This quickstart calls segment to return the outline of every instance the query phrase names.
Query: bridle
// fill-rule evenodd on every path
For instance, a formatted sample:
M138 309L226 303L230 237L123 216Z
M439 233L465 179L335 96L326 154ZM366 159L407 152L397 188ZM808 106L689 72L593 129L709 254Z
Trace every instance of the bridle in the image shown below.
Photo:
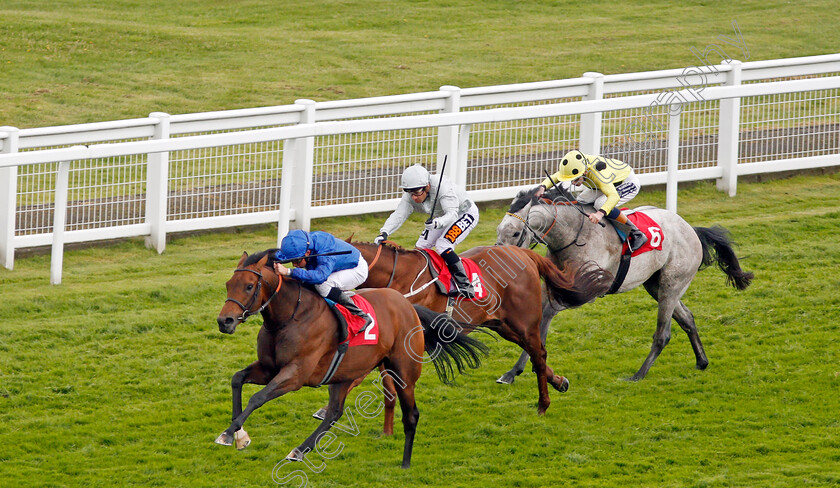
M249 316L261 313L267 307L272 300L279 292L283 283L282 277L278 275L279 281L277 287L270 297L256 310L252 312L250 309L255 303L260 293L262 283L264 279L261 273L255 270L248 268L237 268L233 272L248 272L256 274L258 277L257 286L247 305L243 305L240 301L230 297L226 298L226 302L230 301L242 308L243 313L235 319L243 323ZM290 322L294 317L301 302L302 294L302 287L299 287L299 294L297 302L291 315L285 322Z
M554 213L553 220L551 224L541 237L530 225L527 220L516 214L508 212L506 214L512 216L523 222L525 226L532 234L535 241L530 247L532 249L539 244L545 245L548 250L553 253L557 253L573 245L580 247L586 245L577 242L582 232L583 226L586 220L585 215L580 209L576 200L558 201L542 198L543 205L551 205ZM580 225L574 238L570 243L558 248L552 248L544 239L552 229L558 222L557 206L573 206L577 208L582 215ZM525 237L524 231L517 245L521 247ZM529 214L535 208L540 208L532 205L528 212Z
M541 238L538 234L528 223L527 220L523 218L517 214L509 212L506 212L506 215L513 217L519 220L523 223L525 228L534 236L532 240L536 241L529 245L530 249L534 249L538 244L542 244L548 247L547 243L543 239L547 233L547 231ZM516 247L522 247L522 245L525 241L526 233L522 232L519 240L516 245Z

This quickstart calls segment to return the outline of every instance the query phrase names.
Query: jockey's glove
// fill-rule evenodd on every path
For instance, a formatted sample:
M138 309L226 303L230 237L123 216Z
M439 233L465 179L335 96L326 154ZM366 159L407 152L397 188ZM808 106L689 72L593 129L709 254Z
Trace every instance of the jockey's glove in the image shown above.
M432 230L441 228L442 224L440 220L438 219L434 219L424 225L427 230Z
M374 244L378 245L380 244L388 238L388 234L385 232L381 232L379 235L374 238Z

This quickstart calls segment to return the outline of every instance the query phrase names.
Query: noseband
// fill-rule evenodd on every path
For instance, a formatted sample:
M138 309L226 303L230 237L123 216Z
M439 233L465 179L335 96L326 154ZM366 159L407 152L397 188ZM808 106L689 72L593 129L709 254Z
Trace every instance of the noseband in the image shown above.
M237 268L233 272L251 272L258 276L257 286L247 305L243 305L240 301L230 297L226 298L226 302L230 301L242 308L243 313L235 319L243 323L249 316L259 314L267 307L274 297L278 294L283 283L282 277L278 276L279 280L277 287L271 296L256 310L252 312L250 309L256 301L260 293L262 283L264 279L261 273L252 269L246 268ZM301 302L302 287L299 287L299 295L294 309L291 316L285 322L291 321L295 315Z

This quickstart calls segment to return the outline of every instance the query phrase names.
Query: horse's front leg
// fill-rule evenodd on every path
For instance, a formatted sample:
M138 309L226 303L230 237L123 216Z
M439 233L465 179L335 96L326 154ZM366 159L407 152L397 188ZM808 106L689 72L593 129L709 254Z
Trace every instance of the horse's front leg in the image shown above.
M232 397L232 420L236 419L242 412L242 390L243 384L248 383L266 385L271 378L271 372L266 371L258 361L255 362L234 374L231 381ZM250 439L247 433L243 428L235 432L234 437L225 437L225 434L220 435L216 440L217 443L224 445L231 445L235 439L237 449L243 449L250 444Z
M300 389L304 384L299 365L293 363L284 367L268 382L266 386L251 397L246 408L237 415L237 407L241 411L241 384L239 385L238 396L234 390L234 417L230 426L216 439L216 443L224 445L231 445L236 432L240 431L245 421L252 412L267 402L292 391ZM237 406L237 397L239 401Z

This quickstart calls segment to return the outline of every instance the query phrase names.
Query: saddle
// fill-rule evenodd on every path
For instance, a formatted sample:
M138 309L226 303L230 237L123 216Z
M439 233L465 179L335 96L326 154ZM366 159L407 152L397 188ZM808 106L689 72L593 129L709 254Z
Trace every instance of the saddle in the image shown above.
M373 321L366 331L360 330L365 321L362 317L350 313L345 307L330 300L325 299L338 320L347 327L349 342L348 340L349 347L364 345L372 345L378 343L379 333L379 326L372 305L360 295L356 294L350 297L358 307L373 317Z
M648 241L631 255L634 257L652 250L662 250L662 244L664 241L664 235L658 223L641 210L656 208L649 206L644 206L632 210L622 207L622 211L634 225L648 237ZM623 241L622 255L626 254L629 248L627 241L628 227L608 219L612 225L619 237Z
M616 293L623 283L629 268L631 258L652 250L661 250L664 239L661 229L657 223L651 218L639 210L653 208L654 207L642 207L632 210L625 208L620 209L635 226L648 237L648 241L631 255L627 239L629 227L614 221L609 220L623 244L621 254L621 259L613 283L606 294L612 294Z
M433 249L417 248L427 259L427 267L433 279L436 279L436 284L440 292L447 296L451 289L451 274L446 264L441 256ZM483 285L483 277L481 269L475 262L468 258L461 258L465 271L471 282L475 291L475 298L465 300L480 300L486 298L488 292Z

